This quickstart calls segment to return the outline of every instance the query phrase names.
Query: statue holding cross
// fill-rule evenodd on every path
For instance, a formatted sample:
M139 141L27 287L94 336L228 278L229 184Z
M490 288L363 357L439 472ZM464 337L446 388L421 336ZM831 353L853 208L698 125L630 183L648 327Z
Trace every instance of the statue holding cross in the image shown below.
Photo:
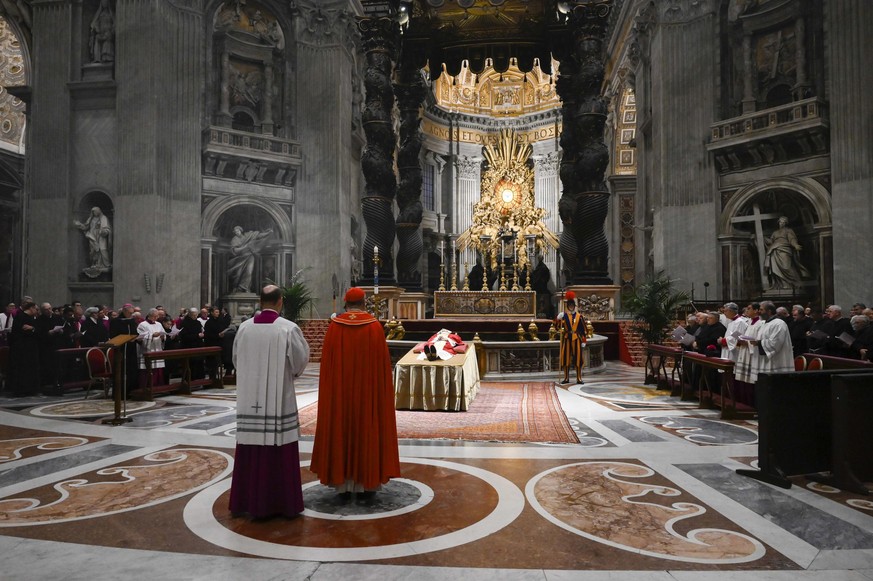
M778 213L761 213L759 205L754 203L751 215L731 218L732 223L753 222L755 230L755 246L757 250L762 286L768 291L776 291L793 290L804 285L804 279L809 280L812 276L810 272L800 261L799 252L802 248L793 229L788 226L788 218ZM768 236L764 234L763 222L768 220L777 220L778 227Z

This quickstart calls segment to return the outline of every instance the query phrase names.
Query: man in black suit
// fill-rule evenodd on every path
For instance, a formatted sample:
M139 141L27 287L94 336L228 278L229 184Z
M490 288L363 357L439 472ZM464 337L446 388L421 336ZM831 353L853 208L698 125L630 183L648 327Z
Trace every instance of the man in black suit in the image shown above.
M811 317L806 316L804 308L800 305L794 305L792 309L792 318L788 326L793 349L794 358L807 352L807 333L811 331L814 322Z
M825 354L832 356L838 357L851 358L850 345L840 338L845 333L852 336L852 327L850 319L842 315L842 308L838 305L830 305L824 314L829 317L832 323L828 331L828 338L825 345Z
M702 326L694 344L694 348L700 353L710 357L720 357L721 349L718 339L725 335L726 329L719 319L719 314L715 312L708 312L706 315L706 324Z
M125 304L119 312L119 316L110 321L109 333L110 337L115 337L121 335L137 335L137 328L138 322L133 316L134 310L132 304ZM124 360L123 362L127 388L129 390L136 388L139 384L138 370L139 366L138 362L137 345L137 341L130 341L124 345Z
M85 312L85 317L82 323L81 328L80 347L95 347L109 340L109 333L100 315L100 308L96 307L89 307Z

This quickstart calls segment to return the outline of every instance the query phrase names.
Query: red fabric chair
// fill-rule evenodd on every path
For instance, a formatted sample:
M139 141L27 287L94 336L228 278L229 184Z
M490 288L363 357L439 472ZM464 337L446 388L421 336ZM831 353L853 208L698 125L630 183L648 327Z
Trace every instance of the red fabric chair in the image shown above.
M794 359L794 363L795 371L803 371L807 370L808 363L806 358L802 354Z
M823 360L818 357L814 357L809 363L806 370L819 370L823 369Z
M88 399L91 388L95 385L100 385L104 393L104 397L108 397L109 387L112 377L111 365L105 353L100 349L95 347L90 349L86 352L86 360L90 381L86 390L85 399Z

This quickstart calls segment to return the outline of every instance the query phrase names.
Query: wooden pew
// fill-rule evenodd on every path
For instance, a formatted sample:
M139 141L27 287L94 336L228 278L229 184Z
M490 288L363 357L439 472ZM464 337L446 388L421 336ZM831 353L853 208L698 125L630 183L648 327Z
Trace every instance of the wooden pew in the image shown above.
M683 350L680 348L648 343L645 367L646 372L644 384L656 384L658 389L670 389L673 396L681 395L682 389L682 364ZM672 370L668 373L666 364L672 359Z
M755 416L755 409L745 404L736 401L734 386L734 362L727 359L705 356L701 354L685 351L683 358L683 368L687 369L691 365L699 365L702 369L697 386L690 386L697 389L701 408L710 409L717 408L721 410L720 418L725 419L733 419L750 418ZM715 370L717 373L707 373L707 370Z
M224 386L220 377L192 380L190 361L197 358L204 359L212 356L216 361L216 369L221 369L221 346L166 350L158 352L147 353L143 355L148 378L146 387L131 391L131 399L152 401L154 396L178 391L184 394L190 394L192 387L199 387L207 385L220 389ZM179 361L181 369L181 381L177 383L169 383L157 386L153 385L153 377L152 372L154 362L159 360L168 361Z
M92 348L76 348L60 349L56 351L57 361L57 381L55 387L54 394L61 395L67 391L78 389L86 389L91 382L85 359L86 353Z
M816 358L821 359L823 364L823 369L828 370L853 369L867 369L873 372L873 363L864 360L844 358L813 353L802 354L809 362Z
M736 472L783 488L790 488L792 484L788 476L831 471L839 477L828 479L828 483L840 488L851 489L848 483L851 479L841 466L835 466L835 461L859 464L855 454L864 455L860 465L861 476L865 476L871 468L870 447L852 439L856 429L869 432L866 415L870 409L870 397L873 393L869 371L862 369L844 369L761 374L756 384L756 405L758 413L758 469L741 469ZM846 399L844 388L852 392L852 398L861 397L868 408L858 407L851 398ZM834 392L832 386L837 376L850 379L844 381L842 391ZM840 398L835 411L833 403L834 393ZM860 392L859 383L863 383L868 392Z

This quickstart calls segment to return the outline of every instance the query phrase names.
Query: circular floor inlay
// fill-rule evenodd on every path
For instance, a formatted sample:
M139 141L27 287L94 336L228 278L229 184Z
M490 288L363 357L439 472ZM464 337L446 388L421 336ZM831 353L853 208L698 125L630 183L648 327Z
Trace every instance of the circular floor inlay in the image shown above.
M217 521L213 512L213 507L218 498L230 489L231 479L226 479L196 494L185 507L183 515L185 523L193 533L210 543L234 551L269 558L317 561L362 561L410 556L453 548L490 536L513 522L521 513L525 505L524 496L517 486L502 476L476 467L441 460L421 458L401 458L401 463L430 465L471 475L484 481L496 490L498 498L496 505L490 513L478 522L455 531L426 539L380 546L334 548L279 544L246 536L230 530Z
M702 516L708 512L707 508L691 499L682 501L683 492L677 488L659 483L655 471L644 465L613 460L580 462L556 467L535 475L527 484L525 492L529 503L542 517L565 530L596 542L633 553L669 560L691 563L726 564L751 562L765 555L764 545L756 539L737 531L700 526Z
M30 410L31 415L43 417L64 417L68 418L85 417L93 417L114 414L114 400L102 400L82 400L44 405ZM154 407L157 403L145 401L127 401L126 410L128 414Z
M303 485L305 511L303 515L318 518L334 520L366 520L391 517L414 511L430 503L434 496L433 490L425 484L407 479L400 478L392 480L375 493L367 494L342 495L316 481ZM301 465L308 465L307 461Z

